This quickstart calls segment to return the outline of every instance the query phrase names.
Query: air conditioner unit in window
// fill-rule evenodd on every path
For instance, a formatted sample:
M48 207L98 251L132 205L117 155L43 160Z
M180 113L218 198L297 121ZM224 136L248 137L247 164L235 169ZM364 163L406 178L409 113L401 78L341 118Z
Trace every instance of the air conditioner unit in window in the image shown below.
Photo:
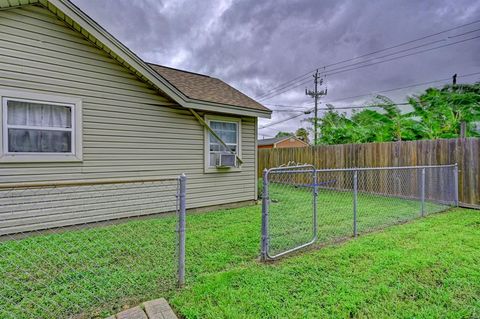
M218 166L221 167L236 167L236 155L232 154L221 154L220 157L220 162Z

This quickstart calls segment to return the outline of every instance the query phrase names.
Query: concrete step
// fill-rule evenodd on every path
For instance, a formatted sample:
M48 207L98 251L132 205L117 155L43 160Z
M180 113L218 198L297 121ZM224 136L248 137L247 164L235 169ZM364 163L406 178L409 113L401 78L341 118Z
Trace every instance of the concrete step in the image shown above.
M105 319L178 319L166 300L167 299L161 298L145 302L140 306L135 307L121 312L114 316L111 316Z

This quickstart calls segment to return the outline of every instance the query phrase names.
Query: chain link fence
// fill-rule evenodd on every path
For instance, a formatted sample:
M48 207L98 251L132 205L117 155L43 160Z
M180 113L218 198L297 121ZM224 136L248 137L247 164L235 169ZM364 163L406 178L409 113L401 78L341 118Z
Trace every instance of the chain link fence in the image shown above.
M456 165L401 167L334 169L317 169L309 165L282 167L265 170L263 176L262 228L262 260L275 259L314 243L323 244L338 241L363 233L369 232L445 210L458 204L458 170Z
M94 316L103 317L122 308L159 295L182 284L184 279L185 210L186 178L183 174L180 178L146 178L34 183L0 184L0 318L80 318Z

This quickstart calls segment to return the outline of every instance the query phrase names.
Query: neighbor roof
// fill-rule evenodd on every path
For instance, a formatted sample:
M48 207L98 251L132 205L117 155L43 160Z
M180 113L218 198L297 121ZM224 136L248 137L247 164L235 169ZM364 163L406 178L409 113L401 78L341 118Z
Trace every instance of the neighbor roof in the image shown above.
M276 138L261 139L257 141L257 145L259 146L272 145L288 139L293 138L306 144L308 144L295 136L291 135L293 136L274 137Z
M49 10L68 25L82 34L98 47L106 52L113 58L133 72L140 78L149 83L161 93L185 108L204 111L219 112L238 115L265 117L270 118L271 111L217 79L217 86L211 84L206 93L196 95L190 90L175 86L172 79L168 80L161 74L146 63L77 7L70 0L0 0L0 9L5 9L32 4L39 4ZM227 93L218 93L228 87ZM231 94L237 96L228 98ZM223 101L235 102L231 104Z
M267 108L219 79L205 75L186 71L149 63L152 68L185 95L191 99L243 107L264 111L269 111Z

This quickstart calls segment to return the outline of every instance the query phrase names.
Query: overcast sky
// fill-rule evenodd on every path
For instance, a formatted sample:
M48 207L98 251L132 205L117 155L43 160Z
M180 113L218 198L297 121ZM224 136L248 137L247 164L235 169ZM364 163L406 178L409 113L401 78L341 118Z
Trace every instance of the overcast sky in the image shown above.
M466 24L480 19L480 0L372 0L368 1L316 0L241 0L237 1L223 0L101 0L74 0L73 2L138 55L146 61L218 77L252 97L256 97L289 80L323 66ZM480 75L461 77L463 75L480 72L480 38L468 40L480 35L480 22L357 60L327 68L324 72L368 59L367 64L460 41L464 42L387 62L327 76L328 95L322 99L321 108L327 102L353 96L451 77L455 73L459 73L459 82L480 81ZM279 105L293 105L296 109L309 108L313 100L304 94L305 87L311 88L314 83L308 83L261 102L272 109L293 110ZM308 126L301 117L260 130L260 136L271 137L279 130L292 131L301 126ZM419 93L426 85L384 93L397 102L405 102L405 95ZM368 104L373 99L372 95L332 103L337 107ZM271 120L261 120L259 127L300 113L274 112ZM416 46L423 47L384 58L379 57Z

